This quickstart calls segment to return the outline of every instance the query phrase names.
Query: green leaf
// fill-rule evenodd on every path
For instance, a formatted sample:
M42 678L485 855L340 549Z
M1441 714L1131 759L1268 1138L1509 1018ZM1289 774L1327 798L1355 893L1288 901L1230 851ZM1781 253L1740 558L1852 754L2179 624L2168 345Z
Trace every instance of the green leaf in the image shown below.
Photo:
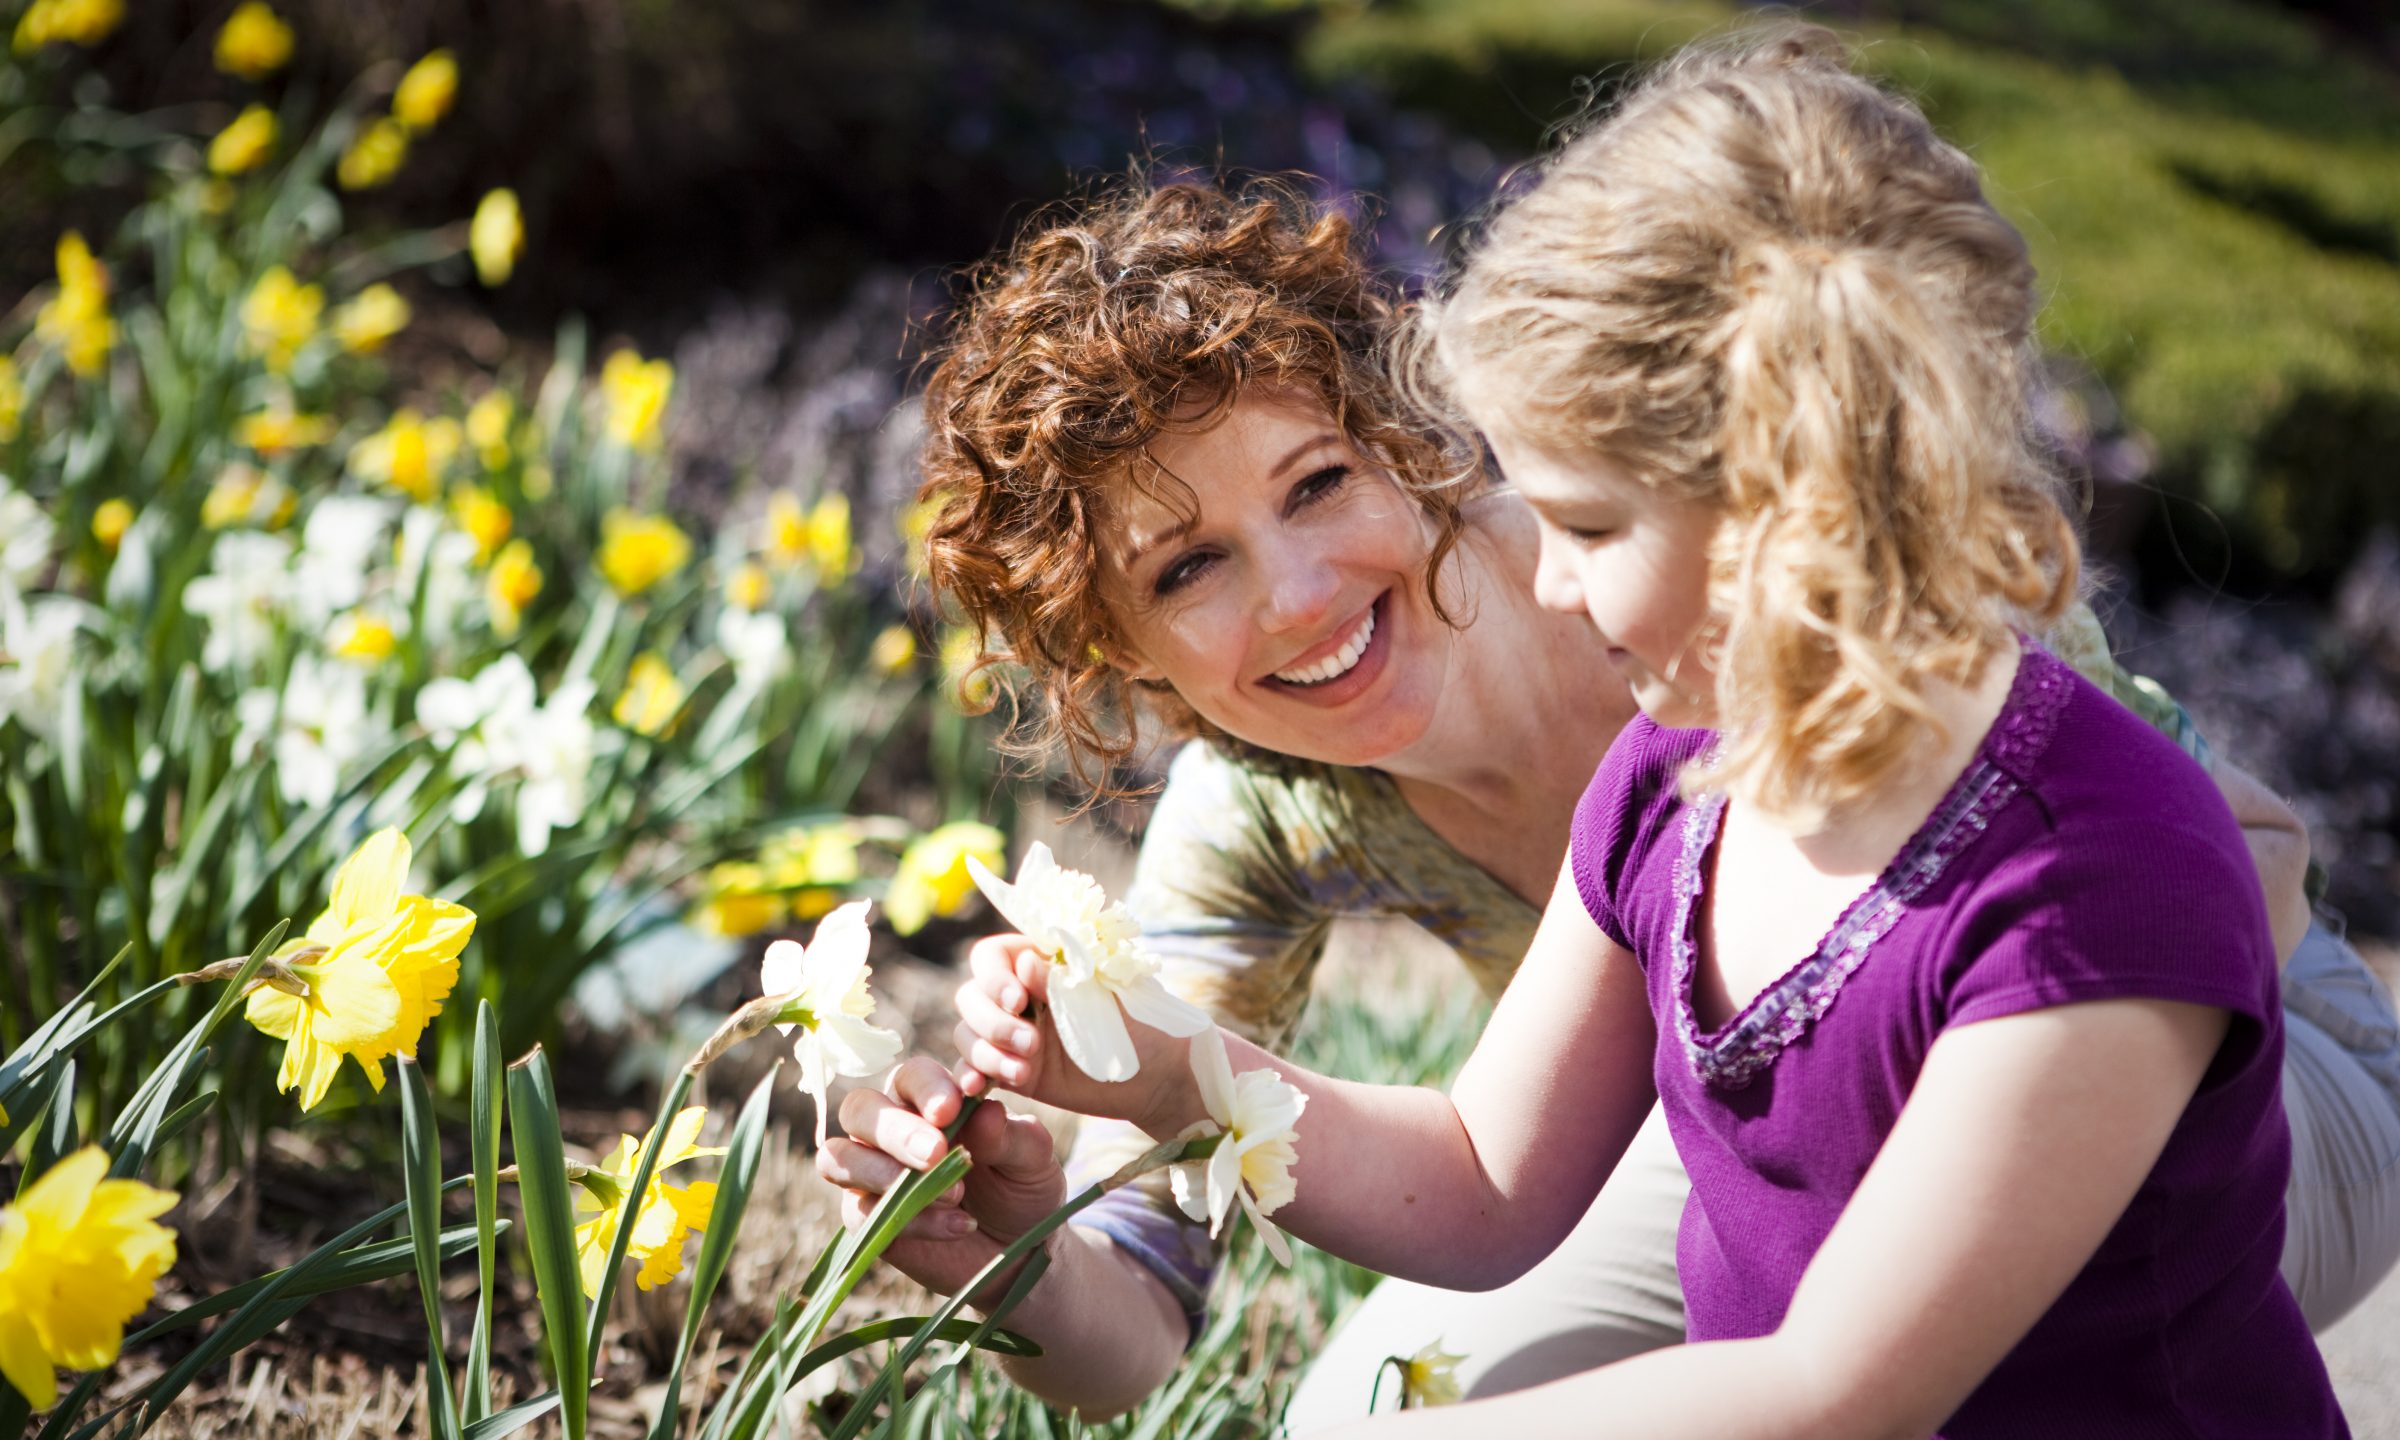
M554 1087L545 1055L538 1047L508 1068L508 1115L518 1173L518 1187L539 1302L561 1397L562 1418L568 1440L582 1440L586 1430L590 1373L572 1209Z
M468 1427L463 1434L463 1440L496 1440L514 1433L559 1407L562 1397L559 1391L553 1390L490 1415Z
M415 1243L414 1237L372 1243L344 1252L284 1291L287 1298L309 1298L402 1274L414 1265ZM237 1308L287 1272L279 1269L214 1294L124 1337L124 1347L131 1348L150 1339L185 1329L215 1315ZM471 1228L462 1225L443 1232L439 1241L441 1255L446 1260L467 1253L476 1240Z
M651 1440L671 1440L678 1415L683 1374L713 1293L724 1272L755 1181L766 1137L769 1103L778 1065L759 1081L743 1106L731 1137L699 1251L691 1269L685 1319L665 1383L658 1419L651 1432Z
M445 1344L440 1310L439 1253L440 1142L432 1112L432 1100L421 1069L412 1053L394 1056L400 1082L404 1178L414 1259L429 1335L428 1381L430 1425L437 1440L454 1440L460 1430L445 1361Z
M598 1354L601 1333L642 1201L657 1166L659 1155L674 1116L689 1092L695 1076L689 1070L679 1068L639 1154L639 1160L619 1203L618 1221L601 1273L598 1293L592 1298L586 1329L586 1343L589 1353Z
M498 1221L498 1161L503 1114L505 1079L496 1011L488 999L478 1002L474 1038L471 1092L471 1154L476 1216L478 1295L475 1325L469 1349L462 1421L470 1427L486 1417L490 1404L490 1354Z

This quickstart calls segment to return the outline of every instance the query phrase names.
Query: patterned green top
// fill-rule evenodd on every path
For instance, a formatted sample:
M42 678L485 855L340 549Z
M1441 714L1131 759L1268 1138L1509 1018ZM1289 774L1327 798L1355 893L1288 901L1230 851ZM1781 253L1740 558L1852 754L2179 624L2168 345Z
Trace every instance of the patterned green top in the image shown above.
M1168 986L1209 1010L1224 1027L1277 1052L1286 1046L1305 1008L1331 927L1341 917L1405 917L1449 945L1487 996L1500 994L1530 946L1541 912L1434 833L1405 802L1391 776L1376 770L1278 758L1270 765L1193 741L1174 760L1146 832L1127 903L1141 921L1146 942L1165 959ZM1147 1264L1182 1302L1196 1337L1217 1255L1205 1228L1184 1218L1158 1175L1096 1201L1073 1222L1100 1231ZM2157 684L2119 668L2089 607L2078 604L2044 640L2044 645L2208 765L2210 752L2181 706ZM1147 1138L1122 1123L1087 1121L1079 1131L1068 1169L1075 1185L1099 1179L1149 1146Z

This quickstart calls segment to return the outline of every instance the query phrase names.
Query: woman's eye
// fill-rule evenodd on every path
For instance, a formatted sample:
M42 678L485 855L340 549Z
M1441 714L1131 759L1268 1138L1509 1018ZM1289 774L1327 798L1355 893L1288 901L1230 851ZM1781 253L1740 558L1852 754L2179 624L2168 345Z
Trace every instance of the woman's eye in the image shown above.
M1588 528L1569 526L1560 526L1561 532L1574 544L1587 547L1599 543L1612 535L1615 531L1604 528Z
M1153 585L1154 595L1166 596L1195 580L1214 562L1215 556L1209 552L1195 552L1173 560L1159 575Z
M1308 504L1323 498L1341 487L1350 474L1350 466L1338 464L1323 468L1303 478L1293 489L1292 496L1295 507Z

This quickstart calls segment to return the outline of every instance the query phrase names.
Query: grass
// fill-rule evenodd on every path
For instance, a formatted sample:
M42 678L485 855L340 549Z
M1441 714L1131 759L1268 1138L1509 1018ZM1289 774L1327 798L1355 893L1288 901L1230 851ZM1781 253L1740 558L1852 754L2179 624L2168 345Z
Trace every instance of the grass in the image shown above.
M2400 439L2400 80L2342 52L2292 14L2241 0L1932 0L1907 5L1859 4L1823 18L1860 40L1866 68L1919 99L1937 125L1983 165L1994 202L2025 231L2047 288L2044 344L2096 369L2158 451L2160 483L2217 510L2256 555L2287 576L2338 569L2372 524L2400 522L2388 457ZM1710 0L1399 0L1366 8L1325 9L1304 39L1305 63L1322 82L1371 84L1436 113L1510 154L1535 151L1547 130L1634 71L1686 42L1757 18L1757 12Z

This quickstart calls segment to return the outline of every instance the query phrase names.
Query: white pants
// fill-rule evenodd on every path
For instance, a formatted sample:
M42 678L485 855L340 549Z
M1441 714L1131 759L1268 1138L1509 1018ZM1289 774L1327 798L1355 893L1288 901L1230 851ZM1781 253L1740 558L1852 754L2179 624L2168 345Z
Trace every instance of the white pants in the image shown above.
M1363 1416L1379 1365L1389 1356L1408 1357L1431 1341L1464 1356L1455 1373L1468 1398L1516 1391L1683 1340L1682 1298L1675 1270L1676 1237L1689 1184L1660 1113L1654 1110L1583 1220L1557 1250L1513 1284L1485 1293L1454 1292L1392 1279L1383 1280L1333 1336L1302 1382L1287 1413L1288 1433L1296 1438ZM2321 925L2313 927L2283 975L2286 1033L2283 1093L2294 1144L2282 1269L2313 1329L2323 1330L2365 1296L2400 1259L2400 1029L2389 994L2344 941ZM1391 1408L1393 1386L1387 1381L1379 1408Z

